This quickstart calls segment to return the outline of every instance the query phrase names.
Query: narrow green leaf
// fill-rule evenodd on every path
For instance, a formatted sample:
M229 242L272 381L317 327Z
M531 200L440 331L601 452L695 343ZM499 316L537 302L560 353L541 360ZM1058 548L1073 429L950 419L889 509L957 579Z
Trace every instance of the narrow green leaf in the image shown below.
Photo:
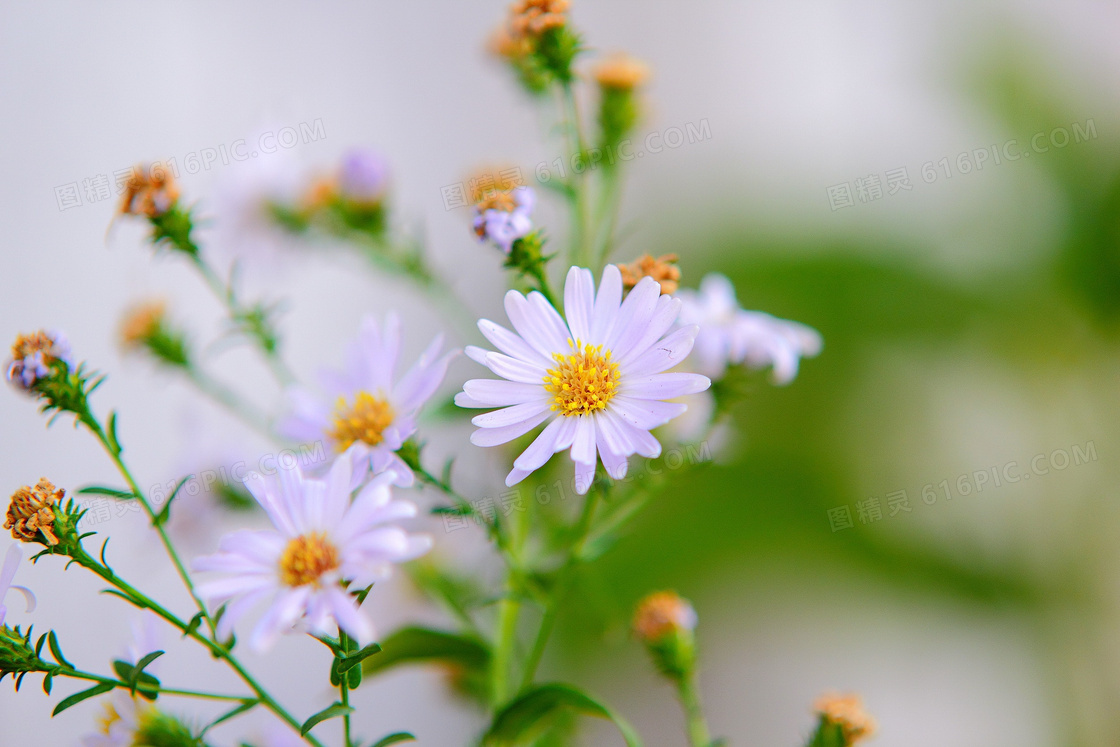
M210 729L251 709L261 702L256 699L252 699L244 701L236 707L226 712L213 721L212 721L203 728L197 736L200 741Z
M399 664L422 663L437 661L447 662L458 665L468 670L483 670L490 665L490 649L484 642L474 637L410 625L395 632L380 642L382 654L366 659L363 664L364 674L369 675L381 672Z
M153 521L155 526L159 526L166 522L170 517L171 504L183 487L190 479L194 475L187 475L179 481L167 499L165 503Z
M340 674L348 671L369 657L382 651L382 647L378 643L373 643L352 654L340 658L338 668Z
M398 732L386 736L371 745L370 747L384 747L406 741L416 741L416 737L412 734L408 732Z
M50 695L52 687L53 679L53 675L49 673L44 676L43 685L43 689L46 695Z
M96 485L82 487L75 491L77 494L94 495L103 495L119 499L126 500L135 499L137 496L130 491Z
M130 690L134 695L141 677L145 676L155 681L154 684L158 687L159 683L154 676L146 674L143 670L166 652L158 650L148 654L143 657L134 665L127 681L130 686Z
M59 702L52 713L52 717L56 716L74 705L92 697L111 691L116 686L112 683L108 682L102 682L86 690L74 694Z
M107 425L107 437L112 448L117 455L121 454L123 450L119 443L117 432L117 412L114 410L110 412Z
M101 593L117 596L143 610L149 606L142 601L116 589L103 589Z
M632 726L618 715L589 695L573 687L555 682L534 687L523 693L498 712L484 738L484 745L495 747L517 744L546 725L550 716L566 710L583 715L606 719L613 721L629 747L641 747L641 741Z
M350 706L337 702L306 719L308 720L301 726L301 735L305 736L313 727L322 722L329 719L346 715L355 710Z
M72 669L74 669L73 665L68 662L64 657L61 651L55 632L52 630L48 632L48 642L51 652L57 663Z
M204 618L203 612L197 612L191 619L184 630L183 637L187 637L196 631Z

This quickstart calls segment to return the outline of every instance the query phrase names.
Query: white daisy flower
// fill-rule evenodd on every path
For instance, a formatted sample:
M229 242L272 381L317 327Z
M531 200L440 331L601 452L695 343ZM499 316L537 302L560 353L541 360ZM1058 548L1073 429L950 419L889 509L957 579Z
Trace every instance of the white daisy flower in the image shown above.
M234 625L254 605L267 600L270 606L254 628L248 640L252 649L267 650L282 635L298 628L321 634L333 633L337 626L364 646L373 640L373 626L345 585L359 590L388 575L392 564L414 559L431 547L430 537L410 534L390 522L416 515L416 507L408 501L392 500L389 486L396 476L390 471L377 476L351 501L351 465L348 458L336 458L325 480L307 479L298 467L279 470L277 475L266 478L255 472L246 478L245 485L267 513L275 528L271 530L233 532L221 540L218 553L195 560L194 570L221 572L225 577L200 584L197 592L213 605L230 602L218 625L218 636L226 638Z
M676 295L683 303L680 315L680 323L699 325L700 331L696 339L695 354L691 362L699 371L715 379L721 379L729 365L745 364L756 369L771 367L774 384L786 385L796 377L801 357L815 357L822 349L822 339L817 331L803 324L774 317L763 312L742 310L737 301L734 288L728 277L711 272L702 279L699 291L683 290Z
M125 690L115 690L110 695L104 705L105 713L99 719L99 729L97 733L84 736L81 742L82 747L130 747L135 744L144 718L155 711L153 706L137 697L131 696Z
M441 356L442 336L437 336L412 367L397 379L395 371L400 351L400 323L396 314L389 314L382 330L371 315L363 319L359 338L350 350L345 370L324 372L321 383L328 398L322 398L304 387L291 387L286 394L289 413L276 425L280 435L301 443L313 443L323 439L338 453L349 453L354 464L352 487L356 488L369 475L391 470L396 473L398 485L407 487L413 483L413 472L395 452L416 432L419 411L440 385L450 361L459 351L453 350Z
M661 293L657 281L644 277L623 301L621 273L615 265L606 266L597 295L590 270L572 266L565 283L565 320L538 291L525 296L513 290L507 293L504 306L516 332L484 319L479 322L481 332L500 352L467 347L466 354L505 380L477 379L466 382L455 402L462 407L501 408L475 417L472 422L480 428L471 435L471 442L482 447L506 443L549 421L543 431L515 461L505 483L511 487L545 464L553 453L568 449L575 464L577 492L586 493L593 479L598 456L613 479L625 477L628 457L636 453L651 458L659 455L662 447L649 431L684 413L687 405L665 401L709 388L709 378L694 373L664 373L682 362L691 351L697 332L695 325L671 331L682 302Z

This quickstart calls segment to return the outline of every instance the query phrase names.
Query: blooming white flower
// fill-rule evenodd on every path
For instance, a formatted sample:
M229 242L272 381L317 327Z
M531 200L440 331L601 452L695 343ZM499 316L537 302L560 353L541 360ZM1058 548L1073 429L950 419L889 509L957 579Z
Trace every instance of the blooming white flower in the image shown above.
M565 283L565 320L538 291L525 296L513 290L507 293L504 306L516 332L484 319L478 323L481 331L500 353L469 346L466 354L505 380L477 379L466 382L455 402L462 407L501 408L475 417L472 422L479 427L470 438L478 446L495 446L518 438L544 422L551 421L515 462L505 484L512 486L545 464L553 453L568 449L575 464L577 492L586 493L593 479L598 457L615 480L626 475L628 457L636 453L651 458L659 455L662 447L649 431L684 413L685 404L664 401L709 388L709 378L694 373L664 373L684 360L692 348L697 331L695 325L671 331L682 302L661 293L657 281L644 277L623 301L621 273L615 265L606 266L597 295L590 270L572 266Z
M395 370L400 351L400 324L397 315L390 314L381 330L373 316L363 318L359 339L351 346L345 370L325 372L320 383L330 399L321 398L304 387L296 386L287 390L288 413L277 425L280 434L301 443L310 443L325 439L336 452L349 454L354 461L353 488L360 484L371 470L375 474L390 469L396 473L398 485L407 486L413 483L413 472L395 452L416 432L419 410L441 384L449 362L459 351L453 350L441 356L442 336L437 336L412 367L397 380Z
M396 475L385 471L371 480L351 502L351 462L344 456L335 460L325 480L306 478L298 467L278 470L280 474L266 478L255 472L246 478L245 484L276 527L270 530L232 532L221 540L218 552L195 560L194 570L221 572L225 577L199 584L198 593L214 605L230 602L218 625L218 635L224 638L251 607L268 599L269 607L250 634L249 645L263 651L296 626L321 634L331 633L336 625L364 646L373 640L372 624L343 584L359 590L388 575L391 565L423 555L432 546L429 536L409 534L390 522L416 515L414 503L392 499L389 487Z
M137 697L131 696L125 690L115 690L109 696L104 706L106 712L100 719L99 732L83 736L81 743L81 747L132 747L136 742L144 718L155 711L153 706Z
M22 551L18 545L14 544L7 550L2 568L0 568L0 626L4 623L7 611L4 600L9 590L19 591L24 597L26 605L26 611L30 613L35 610L36 600L34 595L28 588L12 584L20 562L23 558Z
M737 301L734 288L730 280L721 274L711 273L702 278L699 291L682 290L676 295L683 303L680 315L680 324L694 324L700 327L692 363L701 372L715 379L721 378L729 365L743 364L756 369L772 367L772 378L775 384L787 384L797 376L800 358L817 356L822 347L821 335L813 329L802 324L777 318L763 312L742 310Z
M490 240L505 253L509 255L514 241L527 235L532 230L531 214L535 201L535 194L530 187L520 186L508 191L498 191L479 202L474 208L473 228L480 241Z

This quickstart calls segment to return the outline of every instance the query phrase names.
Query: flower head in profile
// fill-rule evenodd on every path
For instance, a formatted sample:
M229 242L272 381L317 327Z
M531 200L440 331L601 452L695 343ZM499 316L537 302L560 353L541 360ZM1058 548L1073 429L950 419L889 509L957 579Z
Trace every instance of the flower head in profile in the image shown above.
M178 186L173 176L167 169L157 165L149 166L139 165L134 168L131 176L126 182L119 210L122 215L132 215L153 218L161 216L168 212L177 201L180 194Z
M7 380L25 389L31 389L37 381L50 375L52 364L61 361L69 367L73 366L70 345L65 335L58 331L38 331L29 335L19 335L12 347L12 359L7 367L6 374Z
M376 204L382 201L388 186L388 166L381 154L369 149L353 149L344 154L338 176L338 191L343 198L352 202L362 204Z
M514 241L527 235L532 229L531 213L535 202L535 195L531 187L519 186L509 190L495 190L481 197L474 206L473 229L480 242L490 241L505 253L509 255Z
M681 275L680 270L677 264L679 257L675 254L668 254L655 258L649 254L645 254L633 262L618 265L622 277L624 288L628 289L632 288L644 277L651 277L659 283L662 294L672 294L677 291Z
M821 351L822 341L819 333L806 325L777 318L763 312L742 310L737 301L734 288L729 279L720 274L712 273L704 277L698 291L682 290L678 295L682 302L681 323L699 325L700 331L696 340L694 363L698 370L713 378L721 378L729 365L743 364L756 369L771 367L773 382L786 385L796 377L801 357L814 357Z
M599 85L604 88L629 91L643 84L649 78L649 68L643 62L623 53L619 53L610 56L601 61L594 70L594 76Z
M0 626L4 625L7 613L7 608L5 601L8 591L15 590L21 593L24 598L27 612L35 611L36 599L30 589L12 583L23 556L22 552L18 544L10 546L5 555L3 566L0 569Z
M412 471L396 453L415 432L420 409L438 388L456 351L441 354L442 336L437 336L410 369L398 376L397 367L400 351L400 323L396 314L389 314L382 328L371 315L363 319L358 340L351 346L344 370L326 372L321 377L325 398L303 387L293 387L287 391L288 414L277 424L280 434L300 443L314 443L325 439L337 453L347 453L353 459L355 487L371 472L394 470L398 486L412 485Z
M873 736L877 728L876 722L864 709L861 698L857 695L842 695L831 693L818 698L812 710L820 717L822 726L840 726L845 745L853 745L862 740Z
M307 478L297 466L266 478L255 472L246 478L246 485L275 526L270 530L234 532L221 540L218 553L196 559L193 569L221 573L223 577L199 584L198 593L214 605L230 603L217 628L220 638L229 636L233 625L258 603L268 602L268 609L258 621L248 640L255 650L267 650L282 635L300 628L317 634L332 634L337 627L365 646L373 640L372 624L348 589L359 590L388 575L392 564L417 558L431 547L430 537L407 533L392 523L416 515L416 507L410 502L391 499L390 483L395 479L392 471L376 476L351 500L351 465L347 458L336 458L325 480Z
M636 609L632 627L636 636L642 641L648 643L655 643L674 633L694 631L698 621L697 615L691 604L673 591L663 591L650 594L641 600Z
M141 745L158 745L168 747L196 747L200 742L190 727L177 717L168 714L137 696L130 695L127 690L115 690L105 699L103 715L99 718L98 731L82 737L81 747L131 747Z
M45 476L33 487L24 485L12 495L7 511L4 528L9 529L15 539L25 542L38 542L48 545L57 545L60 539L54 533L55 520L54 507L60 505L66 491L57 488Z
M477 428L470 440L481 447L508 443L547 421L546 427L515 461L505 484L514 485L545 464L554 453L569 449L576 468L576 490L583 494L589 489L600 458L609 475L618 480L627 473L628 457L636 453L650 458L660 455L661 445L649 431L684 413L686 405L665 401L709 388L710 380L699 374L666 372L681 363L691 350L698 329L688 326L672 331L681 302L660 292L657 281L645 277L623 301L621 273L613 264L604 270L597 294L590 270L571 267L565 284L565 319L538 291L525 296L515 290L506 293L505 308L515 331L483 319L478 327L499 353L471 346L466 352L471 358L502 378L468 380L455 402L462 407L499 408L472 419Z

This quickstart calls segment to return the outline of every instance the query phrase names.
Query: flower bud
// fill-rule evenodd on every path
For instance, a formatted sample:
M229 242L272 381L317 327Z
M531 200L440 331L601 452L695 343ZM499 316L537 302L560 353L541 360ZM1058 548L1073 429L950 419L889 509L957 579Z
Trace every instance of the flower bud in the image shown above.
M174 207L179 197L179 189L172 175L164 168L156 166L146 167L142 164L134 167L131 177L126 183L119 210L120 214L156 218L164 215Z
M554 79L565 84L573 80L572 61L581 49L580 38L569 28L567 13L569 0L519 0L510 7L506 22L493 36L490 43L491 50L508 61L517 73L528 90L534 93L542 93Z
M147 350L158 359L173 366L188 367L190 362L187 346L183 334L169 325L166 316L166 304L159 300L149 300L136 305L126 312L122 320L120 336L122 345L126 351Z
M662 294L672 295L678 288L681 275L680 270L676 265L679 257L675 254L668 254L655 258L647 253L630 264L617 264L621 274L624 288L631 289L644 277L651 277L660 284Z
M17 678L17 690L19 682L26 673L33 672L48 672L56 667L36 656L35 647L30 640L30 628L26 634L21 632L19 626L12 628L3 624L0 628L0 680L10 674Z
M661 591L649 595L640 602L636 610L633 622L633 630L636 637L645 644L659 670L668 677L678 680L689 675L694 669L696 656L694 631L698 621L697 616L691 604L672 591Z
M37 382L52 375L56 364L61 363L68 367L72 365L70 355L70 346L65 336L59 332L38 331L29 335L19 335L12 347L13 360L8 365L6 375L8 381L26 390L32 390Z
M636 125L640 115L640 110L636 89L647 80L649 72L645 64L633 58L620 54L606 59L595 68L594 75L600 87L600 105L598 117L600 133L600 148L616 148ZM614 164L613 158L604 163L608 168Z
M832 742L825 741L828 734L838 735L842 741L842 747L850 747L865 739L874 735L877 727L875 720L864 711L862 701L858 695L841 695L830 693L819 698L814 704L813 710L820 718L818 729L819 741L828 744Z
M54 531L56 520L55 507L60 505L66 491L57 488L44 477L33 487L23 486L12 495L4 527L11 530L12 535L15 539L25 542L38 542L51 546L57 545L59 540Z

